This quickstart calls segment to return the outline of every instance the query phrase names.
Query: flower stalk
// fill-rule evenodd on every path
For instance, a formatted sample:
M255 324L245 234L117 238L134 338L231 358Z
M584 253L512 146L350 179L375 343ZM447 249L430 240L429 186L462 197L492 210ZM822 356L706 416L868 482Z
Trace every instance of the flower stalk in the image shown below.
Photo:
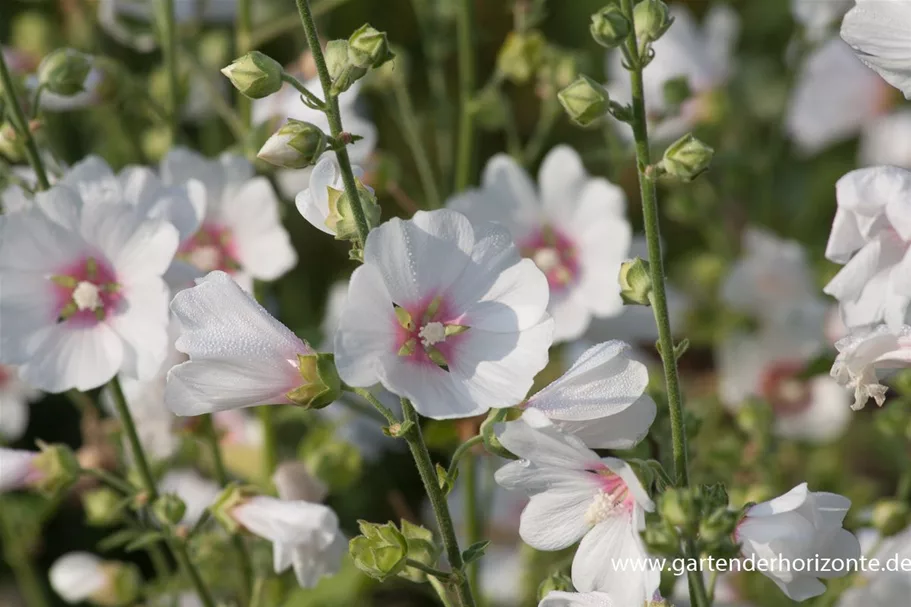
M159 17L162 52L168 78L169 109L169 124L172 142L176 142L179 128L180 114L180 91L178 58L177 31L175 16L175 0L159 0Z
M422 139L410 94L404 81L397 81L394 87L394 96L404 139L412 154L421 183L425 198L425 208L435 209L440 207L442 203L433 169L430 162L430 157Z
M252 33L253 26L252 21L252 0L238 0L236 25L235 30L235 50L236 56L241 57L253 49L251 45ZM246 130L252 125L252 101L239 92L237 94L237 105L241 122Z
M29 123L16 97L12 77L5 59L0 52L0 88L5 92L4 96L9 107L14 124L19 136L23 138L26 156L37 177L39 190L46 190L50 188L49 180L38 149L29 127Z
M468 187L471 175L472 159L474 148L474 127L471 112L471 103L475 87L475 52L472 42L474 0L460 0L457 15L457 41L459 65L460 111L456 168L455 192L460 192Z

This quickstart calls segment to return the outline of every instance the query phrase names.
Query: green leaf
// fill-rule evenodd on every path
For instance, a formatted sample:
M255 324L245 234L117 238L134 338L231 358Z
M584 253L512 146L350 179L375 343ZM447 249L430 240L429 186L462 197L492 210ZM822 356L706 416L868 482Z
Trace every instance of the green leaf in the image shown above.
M464 564L469 564L478 560L484 556L486 550L490 543L490 540L483 540L475 543L470 546L463 552L462 556Z
M142 534L124 547L127 552L132 552L149 546L164 539L164 535L158 531L149 531Z
M122 529L102 539L97 545L98 550L102 552L110 551L121 547L134 540L140 532L132 529Z

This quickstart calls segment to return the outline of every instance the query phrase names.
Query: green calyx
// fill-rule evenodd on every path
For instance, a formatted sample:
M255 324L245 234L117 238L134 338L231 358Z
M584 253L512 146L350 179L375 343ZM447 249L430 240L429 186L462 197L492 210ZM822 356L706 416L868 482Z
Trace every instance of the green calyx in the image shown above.
M316 353L308 355L298 355L300 375L304 383L297 388L289 392L287 396L294 404L309 409L321 409L336 401L341 395L341 381L338 375L334 360L334 355L330 353Z

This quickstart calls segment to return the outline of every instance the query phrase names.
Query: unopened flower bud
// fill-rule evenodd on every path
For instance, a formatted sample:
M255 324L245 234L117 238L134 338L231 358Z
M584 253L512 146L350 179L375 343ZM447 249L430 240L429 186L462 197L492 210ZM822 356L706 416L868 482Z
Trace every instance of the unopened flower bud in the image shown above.
M349 544L349 552L357 568L369 576L381 581L397 574L405 568L408 552L407 540L398 528L392 523L381 525L364 521L359 521L359 526L362 534L352 539Z
M508 117L509 108L508 103L501 91L494 87L486 87L470 100L469 108L474 122L480 129L492 131L502 128Z
M91 526L104 527L113 525L120 521L124 504L123 499L118 493L107 487L102 487L84 492L82 496L82 502L87 524Z
M552 573L542 581L538 588L537 595L539 601L544 599L550 592L574 592L574 587L571 578L560 571Z
M623 43L630 34L631 28L629 21L618 6L610 5L592 15L590 29L592 36L597 43L607 48L614 48Z
M348 192L329 188L329 214L325 222L327 227L334 232L337 240L356 240L358 236L357 224L354 218ZM374 193L358 182L358 192L361 207L366 217L369 229L375 227L380 224L381 210Z
M674 21L669 14L668 6L661 0L641 0L634 8L633 12L636 35L640 48L661 38Z
M691 134L687 134L667 148L664 154L662 165L667 173L684 181L691 181L707 170L711 163L714 153L713 149L699 140Z
M605 116L609 107L609 95L603 86L586 75L582 74L572 83L558 93L558 99L571 119L581 126L588 126Z
M328 145L328 139L325 133L317 126L311 123L290 119L270 137L262 147L256 156L262 160L274 165L295 170L313 165L326 150Z
M418 562L430 567L434 566L439 558L440 550L439 546L435 543L433 533L422 526L402 520L401 525L401 531L406 541L407 547L407 559ZM406 567L397 575L416 583L426 582L426 573L414 567Z
M288 398L295 404L308 409L321 409L336 401L341 395L341 384L334 361L334 355L330 353L317 353L308 355L298 355L300 376L303 380L303 385L288 393Z
M679 106L686 101L692 96L692 91L689 85L689 79L685 76L680 76L666 81L663 86L663 94L665 103L669 106L675 107Z
M333 40L326 45L325 55L327 66L332 82L332 93L337 94L347 90L358 80L366 74L367 69L352 64L349 57L348 40Z
M386 33L377 30L368 24L364 24L349 37L348 44L348 58L352 65L362 68L379 67L394 58L395 54L391 51Z
M252 51L235 60L221 71L244 96L254 99L260 99L278 92L283 86L282 76L284 71L281 65L270 57L258 51Z
M621 289L621 297L626 305L642 305L647 306L651 305L650 300L653 285L651 279L649 263L641 258L635 258L620 265L619 282Z
M41 444L41 451L32 462L32 466L37 472L35 481L33 485L37 490L49 495L54 495L67 489L79 479L80 466L74 453L68 446L60 444L51 445Z
M536 72L543 59L546 46L546 39L540 31L532 30L526 32L510 32L499 52L497 59L497 69L501 72L511 81L517 84L527 83Z
M175 494L162 494L152 505L152 510L158 520L162 523L168 525L177 525L182 521L186 513L187 507L183 500Z
M874 526L882 537L889 537L898 533L907 527L911 516L911 512L908 505L902 501L893 499L878 501L874 506L872 513L872 521Z
M84 91L88 75L92 68L92 60L90 56L70 48L60 48L47 55L40 64L37 72L39 83L52 93L67 97L73 96Z

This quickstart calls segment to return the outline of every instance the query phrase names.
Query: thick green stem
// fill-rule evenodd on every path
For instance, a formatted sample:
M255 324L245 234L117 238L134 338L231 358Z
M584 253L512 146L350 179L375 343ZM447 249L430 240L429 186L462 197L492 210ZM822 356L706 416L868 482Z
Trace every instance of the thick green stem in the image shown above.
M17 540L13 529L0 508L0 534L3 543L5 560L13 571L16 581L17 587L22 594L28 607L49 607L50 603L43 582L36 572L32 562L22 545Z
M446 555L454 574L458 578L452 582L461 607L476 607L469 580L466 576L465 567L446 498L439 484L435 469L421 431L419 417L408 399L401 399L405 423L412 422L411 428L404 437L414 459L437 521Z
M278 465L278 443L274 418L274 410L269 406L262 406L258 408L258 414L263 427L264 441L264 472L269 479L274 473Z
M414 109L410 94L404 81L400 81L395 84L394 92L400 120L399 121L403 130L403 135L413 157L418 174L422 184L427 206L432 209L439 208L442 203L435 175L417 123L416 113Z
M175 0L159 0L159 24L161 39L161 46L163 58L168 79L169 111L169 122L172 143L177 142L180 119L180 78L178 60L177 28L175 18Z
M40 190L47 190L50 186L45 168L41 159L39 151L31 132L29 123L16 97L15 90L11 74L2 53L0 53L0 88L3 92L18 136L23 138L26 156L30 165L35 172Z
M329 123L331 134L334 138L339 139L343 132L337 96L332 94L332 81L320 42L309 0L296 0L298 9L307 41L316 64L318 74L326 100L326 107L325 112ZM336 154L348 200L359 202L350 206L355 222L361 247L365 244L370 229L364 208L363 208L347 150L344 146L336 151Z
M235 50L238 57L242 56L253 50L252 44L252 0L238 0L235 33ZM236 96L238 112L242 123L246 130L251 126L252 114L252 101L237 90Z
M460 102L460 113L456 167L455 192L460 192L468 187L471 176L472 162L474 147L474 128L471 110L471 104L475 91L475 51L472 40L474 0L458 0L457 27L457 37L459 68Z

